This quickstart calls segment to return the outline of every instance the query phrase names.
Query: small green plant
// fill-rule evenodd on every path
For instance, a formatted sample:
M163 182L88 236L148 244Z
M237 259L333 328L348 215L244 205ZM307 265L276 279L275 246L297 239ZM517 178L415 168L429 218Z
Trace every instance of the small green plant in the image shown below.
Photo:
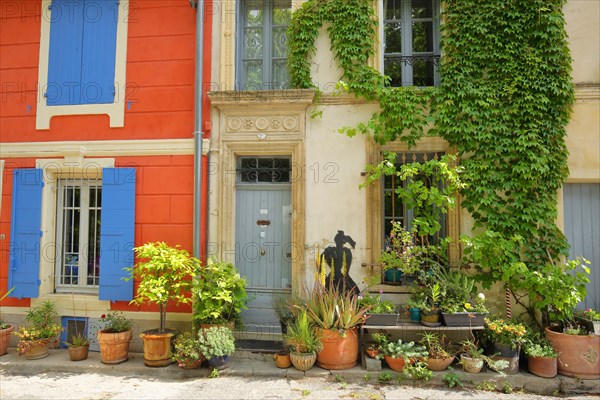
M338 375L334 375L336 382L341 383L347 383L347 382L344 376L342 375L336 374Z
M452 345L446 342L445 335L432 332L424 332L419 343L424 345L428 352L428 356L431 358L440 359L445 359L452 356L451 351Z
M363 377L363 380L366 382L370 381L372 377L371 374L367 373L365 373Z
M377 379L379 383L386 383L392 380L393 378L393 374L387 371L380 374Z
M449 388L458 387L462 388L463 386L460 376L454 372L453 371L451 367L450 366L451 371L447 373L442 376L442 380L447 384Z
M380 295L376 296L372 296L368 291L362 293L362 297L359 301L359 307L370 307L368 314L392 314L396 312L396 307L394 303L390 300L382 300Z
M132 321L125 317L124 313L120 311L110 310L105 314L101 314L101 321L105 324L104 331L109 333L113 333L124 332L132 329Z
M598 312L591 308L587 308L581 313L581 317L594 321L600 321L600 312Z
M502 387L501 391L506 394L510 394L513 393L514 390L512 386L508 381L504 381L502 385Z
M476 390L486 391L490 392L495 390L496 388L496 382L493 380L485 380L476 385Z
M65 342L66 345L70 347L78 347L85 346L89 344L89 341L85 333L79 332L77 332L72 335L71 342Z
M208 376L210 378L216 378L220 376L220 371L218 369L214 368L212 368Z
M231 330L226 327L221 326L217 327L212 327L200 330L198 341L201 354L204 355L207 359L213 357L223 357L232 355L235 351L235 339Z
M532 330L528 330L523 345L523 351L526 356L531 357L557 357L558 355L556 351L548 340L541 332Z
M176 336L173 342L173 347L172 360L178 363L178 366L182 367L193 364L202 358L202 355L198 339L189 330Z
M305 397L310 395L311 393L311 391L307 389L303 389L301 393L303 397L304 396Z
M406 378L414 380L420 380L427 381L433 377L433 372L427 368L425 364L419 361L412 365L407 365L404 369L403 374Z

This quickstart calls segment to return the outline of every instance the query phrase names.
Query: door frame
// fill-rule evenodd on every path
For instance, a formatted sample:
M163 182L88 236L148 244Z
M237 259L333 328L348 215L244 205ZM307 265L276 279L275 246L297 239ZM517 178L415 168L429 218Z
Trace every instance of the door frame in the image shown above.
M292 171L290 179L291 204L292 208L291 222L291 242L295 244L292 248L291 275L292 293L298 293L303 286L305 273L305 193L304 170L304 147L302 142L297 140L265 144L260 142L234 141L224 141L221 153L221 161L218 175L220 180L218 200L217 232L216 239L219 244L215 250L220 258L229 262L235 263L235 242L236 234L235 219L237 190L236 185L236 178L237 158L247 156L286 156L290 157Z

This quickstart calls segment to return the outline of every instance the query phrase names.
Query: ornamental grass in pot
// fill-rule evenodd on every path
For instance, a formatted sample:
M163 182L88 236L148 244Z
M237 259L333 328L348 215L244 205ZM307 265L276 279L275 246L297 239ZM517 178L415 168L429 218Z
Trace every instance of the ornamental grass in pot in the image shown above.
M192 284L192 278L196 273L201 262L192 256L178 245L172 247L163 242L146 243L133 249L139 261L134 267L129 268L130 276L128 280L136 278L137 288L135 298L129 303L137 305L148 303L153 303L159 307L159 325L158 329L147 330L139 335L144 341L144 361L146 366L157 367L163 367L173 363L170 354L172 336L176 334L175 330L166 328L167 304L172 301L175 305L192 303L192 299L190 295Z
M349 369L355 366L357 362L359 345L358 340L358 326L364 323L365 315L369 310L369 306L361 307L357 296L350 291L343 292L341 288L332 285L327 287L317 284L309 294L306 303L307 316L312 324L318 328L323 348L317 355L317 364L324 369L332 369L336 370Z
M311 325L307 316L306 310L301 309L292 323L288 327L287 332L284 336L284 341L290 346L290 359L295 368L301 371L305 371L312 368L317 358L317 354L322 348L322 344L320 339L317 334L316 329Z
M26 315L23 325L13 334L19 337L19 341L17 345L19 351L19 355L23 355L28 359L39 359L49 356L48 345L52 342L58 343L57 336L62 330L62 326L54 321L59 317L54 303L50 301L45 301L37 306L30 308Z
M445 335L432 332L428 332L421 334L422 338L418 342L426 348L427 352L426 364L429 369L435 371L441 371L446 370L455 359L453 345L446 341Z
M69 359L72 361L81 361L87 359L88 357L90 343L87 337L84 333L80 332L76 332L72 337L70 342L65 342L68 347Z

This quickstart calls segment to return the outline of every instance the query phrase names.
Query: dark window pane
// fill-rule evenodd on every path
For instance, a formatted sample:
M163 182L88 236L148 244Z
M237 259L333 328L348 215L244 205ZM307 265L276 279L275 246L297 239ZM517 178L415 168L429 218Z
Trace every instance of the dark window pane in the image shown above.
M394 87L402 86L402 67L403 65L399 58L389 57L386 56L384 59L384 74L390 77L391 79L390 85Z
M433 61L425 60L413 60L413 85L418 86L434 86L434 68Z
M391 20L394 19L401 19L401 1L399 0L386 0L384 5L385 9L385 19Z
M433 17L433 0L412 0L412 18L429 18Z
M412 26L413 34L413 53L426 52L433 52L433 22L413 22Z
M386 23L384 27L385 43L385 53L401 53L402 51L401 40L402 42L402 27L400 22L395 22L393 23Z

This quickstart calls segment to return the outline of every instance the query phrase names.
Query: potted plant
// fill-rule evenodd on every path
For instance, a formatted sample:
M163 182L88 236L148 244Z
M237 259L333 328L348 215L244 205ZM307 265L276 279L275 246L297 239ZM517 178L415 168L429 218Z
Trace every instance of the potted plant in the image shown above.
M509 374L514 374L518 372L519 368L519 360L520 348L525 339L527 331L525 327L521 324L510 321L506 321L503 319L485 318L485 327L483 335L487 343L487 354L496 360L502 359L509 362L509 367L502 372Z
M66 342L68 347L69 359L72 361L79 361L84 360L88 358L89 348L90 344L88 339L84 333L80 332L76 332L72 337L70 342Z
M277 367L283 369L289 368L292 364L290 355L289 351L282 351L284 350L276 352L273 356L273 358Z
M405 229L400 222L392 221L392 228L385 249L381 254L378 260L381 264L384 277L384 283L391 284L400 284L402 279L403 275L415 275L421 270L421 262L417 255L417 250L413 241L413 234Z
M193 321L201 327L208 327L212 325L220 325L227 324L233 330L235 322L239 320L241 311L247 308L246 304L248 297L245 289L248 282L239 273L231 263L220 262L215 259L208 259L205 266L201 266L198 274L193 280L192 295L194 300L193 305Z
M359 296L359 306L362 308L369 307L369 311L365 315L365 324L368 325L393 326L397 324L399 314L397 313L395 304L390 300L382 300L381 297L382 292L381 290L378 296L373 296L366 290L360 298Z
M368 345L366 349L368 356L372 358L376 358L381 353L381 349L387 345L388 341L388 335L382 332L374 332L371 336L373 342Z
M58 316L54 303L50 301L45 301L37 306L31 308L27 313L24 321L24 325L19 328L17 332L12 333L20 338L17 346L19 350L19 355L24 355L28 359L38 359L43 358L49 355L48 348L48 344L53 341L57 341L56 337L62 330L60 324L53 322Z
M436 282L415 288L412 292L416 292L416 304L420 311L420 321L423 325L433 327L442 325L439 321L440 315L439 308L439 304L443 296L443 287L439 282Z
M317 358L317 354L322 348L322 343L316 333L315 329L311 326L305 309L301 309L294 321L288 327L288 332L284 336L284 340L290 347L290 359L295 368L301 371L305 371L312 368Z
M499 372L507 368L509 365L508 361L500 359L501 360L495 360L485 355L484 354L484 349L479 346L479 342L474 339L466 339L461 342L460 353L460 359L459 363L463 366L463 371L471 373L477 373L481 371L485 362L493 370Z
M413 342L404 342L400 339L396 342L390 342L383 346L379 358L383 357L390 368L395 371L402 372L406 364L412 364L417 358L426 357L428 353L424 346L417 345Z
M576 315L576 319L578 323L586 328L589 332L593 332L596 335L600 335L600 312L596 312L593 308L587 308L582 312L578 315Z
M186 331L174 337L173 344L172 360L176 362L178 366L184 369L195 369L199 367L204 359L203 355L202 355L199 342L192 332Z
M546 378L554 378L557 374L557 353L550 342L541 334L537 332L532 332L528 331L526 338L523 344L523 351L527 358L527 363L529 372L535 375Z
M172 361L170 356L171 340L176 331L166 328L166 322L167 304L171 301L181 304L191 303L192 299L189 295L192 285L191 279L196 272L200 262L185 250L181 249L179 245L172 247L163 242L153 242L134 248L135 255L140 261L133 267L129 269L130 275L129 279L139 279L135 298L129 303L139 305L149 302L156 304L159 308L160 317L158 329L149 330L140 334L144 344L144 359L145 365L155 367L168 366Z
M428 353L426 362L428 369L435 371L442 371L447 369L456 357L451 352L451 344L447 343L446 340L445 335L431 332L422 333L422 339L418 342L424 346Z
M235 339L233 335L232 330L224 326L212 326L214 327L205 328L200 330L198 340L201 354L206 357L211 367L218 370L226 368L229 356L234 354L235 350Z
M417 323L421 323L421 310L427 307L426 299L425 294L421 291L412 291L410 298L406 301L406 305L409 311L410 322Z
M340 288L333 285L327 287L317 284L309 295L306 304L307 315L312 324L317 327L319 331L318 335L322 341L323 349L317 354L317 364L324 369L349 369L356 365L358 358L358 326L364 322L365 316L369 310L368 306L362 308L359 304L358 297L350 291L343 292Z
M14 330L14 326L3 321L0 313L0 356L6 354L9 342L11 332ZM0 296L0 302L6 298L14 289L14 287L7 292Z
M476 296L472 295L475 289L475 279L458 270L451 270L440 267L436 267L431 269L433 279L443 285L444 295L440 300L439 307L443 321L446 326L484 326L484 319L488 312L485 306L485 295L481 292Z
M130 319L126 318L123 312L113 310L101 315L101 321L104 325L104 328L98 332L98 340L101 356L101 362L107 364L116 364L124 362L128 360L128 355L129 347L132 337L132 323Z

